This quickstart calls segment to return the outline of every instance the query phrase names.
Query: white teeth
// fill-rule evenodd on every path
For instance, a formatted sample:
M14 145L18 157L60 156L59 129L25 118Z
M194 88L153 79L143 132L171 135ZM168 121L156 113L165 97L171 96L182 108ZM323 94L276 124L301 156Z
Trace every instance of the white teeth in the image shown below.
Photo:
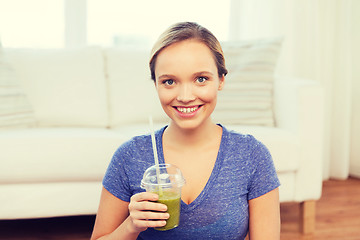
M191 113L197 110L198 108L199 107L186 108L178 107L177 110L183 113Z

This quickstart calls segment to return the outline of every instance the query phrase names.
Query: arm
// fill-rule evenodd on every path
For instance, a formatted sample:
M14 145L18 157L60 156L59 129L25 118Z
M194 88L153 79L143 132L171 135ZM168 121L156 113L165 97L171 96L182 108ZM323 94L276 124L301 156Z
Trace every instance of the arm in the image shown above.
M92 235L90 240L101 239L124 239L129 240L137 238L140 232L144 231L149 227L163 227L166 223L165 219L169 217L168 213L164 213L166 210L166 205L152 202L158 200L158 195L151 193L143 193L135 194L131 199L130 203L119 199L103 188L101 195L100 203ZM154 219L162 219L158 221L151 221ZM149 210L159 212L150 212ZM150 221L145 219L152 219Z
M257 198L249 200L249 232L250 240L280 240L280 213L279 192L278 188L277 188Z

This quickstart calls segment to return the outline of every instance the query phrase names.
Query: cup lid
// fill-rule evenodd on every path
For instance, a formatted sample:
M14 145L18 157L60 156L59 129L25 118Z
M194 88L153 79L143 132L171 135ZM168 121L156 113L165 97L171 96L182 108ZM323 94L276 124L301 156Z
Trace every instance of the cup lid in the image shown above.
M141 188L145 189L150 186L159 186L168 187L172 186L181 187L185 184L185 180L179 168L174 165L170 164L159 164L158 168L159 168L158 173L155 165L154 165L148 168L145 172L141 181ZM159 176L159 179L156 177Z

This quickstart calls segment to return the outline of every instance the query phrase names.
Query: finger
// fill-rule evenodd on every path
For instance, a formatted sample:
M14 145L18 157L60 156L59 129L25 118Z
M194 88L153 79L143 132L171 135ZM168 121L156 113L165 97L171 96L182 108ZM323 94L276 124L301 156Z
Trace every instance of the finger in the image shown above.
M148 211L134 211L130 213L130 215L132 219L143 220L165 220L169 219L170 215L169 213L154 212Z
M135 201L131 201L128 207L130 212L133 211L152 211L163 212L167 211L167 206L164 204L155 202L145 201L141 201L139 202Z
M137 204L133 204L135 205L135 209L142 211L152 211L163 212L167 211L167 207L166 205L161 203L153 202L143 201L145 202L138 202Z
M166 225L166 221L162 220L152 221L154 220L133 220L134 225L138 228L149 228L162 227Z
M139 202L144 201L157 201L158 199L158 195L154 193L148 192L141 192L136 194L131 197L131 201Z

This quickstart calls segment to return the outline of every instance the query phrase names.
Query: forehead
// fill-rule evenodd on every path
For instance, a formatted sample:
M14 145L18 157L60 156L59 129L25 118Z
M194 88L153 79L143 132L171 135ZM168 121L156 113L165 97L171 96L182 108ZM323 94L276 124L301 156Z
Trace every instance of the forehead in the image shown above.
M185 40L180 42L174 43L169 46L165 48L159 53L157 57L155 71L170 70L175 68L185 70L183 69L208 68L204 70L214 69L214 67L217 71L213 54L207 45L202 42L198 40L191 39L189 40Z
M191 49L193 52L194 50L197 52L206 52L211 55L212 55L212 53L209 47L204 43L197 39L186 39L188 40L184 40L177 42L173 43L161 50L158 56L162 55L166 55L171 54L182 52L186 53L188 51L187 50Z

